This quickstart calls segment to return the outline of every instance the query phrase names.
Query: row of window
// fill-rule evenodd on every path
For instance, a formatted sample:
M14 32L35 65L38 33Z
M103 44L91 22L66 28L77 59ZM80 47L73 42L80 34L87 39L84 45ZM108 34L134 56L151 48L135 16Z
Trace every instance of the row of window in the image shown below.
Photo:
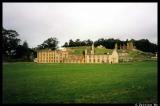
M60 56L62 55L58 56L49 56L45 55L47 56L42 56L38 55L37 57L39 58L43 57L43 58L47 57L45 58L52 57L50 58L58 57L56 58L61 57L59 58L65 57L66 58L68 56Z
M102 62L108 62L108 58L107 60L103 59L89 59L89 63L93 63L91 62L95 63L99 62L97 63Z
M50 59L54 59L63 58L61 57L37 57L40 58L46 59L44 58Z
M38 62L55 62L55 63L60 61L58 60L38 60Z
M38 53L38 55L44 55L42 56L47 55L66 55L68 54L64 54L52 53L51 54L45 53Z
M39 58L66 58L66 56L36 56Z
M88 55L89 58L108 58L108 56L104 55Z
M56 61L52 60L38 60L38 62L43 62L41 63L45 62L43 63L48 62L52 62L59 63L64 61L54 60ZM83 63L83 61L70 60L66 61L63 62L65 63Z
M108 57L88 57L89 61L91 59L92 60L96 59L97 60L101 60L99 59L106 60L107 59L108 61Z

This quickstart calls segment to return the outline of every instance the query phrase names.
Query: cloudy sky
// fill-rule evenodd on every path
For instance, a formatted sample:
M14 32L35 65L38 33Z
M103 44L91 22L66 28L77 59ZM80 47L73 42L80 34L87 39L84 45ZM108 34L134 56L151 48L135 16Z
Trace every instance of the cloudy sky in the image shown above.
M20 34L19 38L23 41L25 40L29 43L29 47L35 47L40 44L45 40L50 37L54 37L58 38L59 42L59 46L63 45L65 41L69 41L70 38L74 40L78 38L82 40L90 39L94 41L100 38L117 38L121 40L132 39L130 38L137 39L148 39L152 42L157 44L157 3L3 3L3 27L7 29L11 29L15 30Z

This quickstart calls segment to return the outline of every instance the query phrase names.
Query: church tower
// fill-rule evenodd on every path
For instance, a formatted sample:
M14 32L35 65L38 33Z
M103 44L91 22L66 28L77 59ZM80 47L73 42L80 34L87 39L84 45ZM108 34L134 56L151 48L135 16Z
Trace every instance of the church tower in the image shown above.
M94 54L94 44L93 42L91 50L91 54Z
M116 42L115 47L116 51L118 49L117 44Z

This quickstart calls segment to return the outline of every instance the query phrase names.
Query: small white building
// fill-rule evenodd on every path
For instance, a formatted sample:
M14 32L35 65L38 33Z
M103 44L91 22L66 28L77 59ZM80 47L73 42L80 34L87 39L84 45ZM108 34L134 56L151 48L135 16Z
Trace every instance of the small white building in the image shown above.
M105 48L101 45L100 45L98 46L96 47L98 48Z
M63 51L64 51L68 50L64 47L60 47L60 48L57 49Z

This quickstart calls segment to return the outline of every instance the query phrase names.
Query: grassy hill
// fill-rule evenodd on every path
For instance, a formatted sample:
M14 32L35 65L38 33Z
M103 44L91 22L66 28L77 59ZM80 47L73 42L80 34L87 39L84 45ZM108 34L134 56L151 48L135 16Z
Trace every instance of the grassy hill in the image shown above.
M118 48L118 53L122 53L122 51L126 52L128 53L128 57L133 58L134 61L149 60L151 60L153 56L154 58L155 54L151 53L144 52L136 49L132 50L119 50ZM90 53L91 47L92 46L81 46L79 47L67 47L67 51L68 50L70 54L81 55L82 55L86 48L89 54ZM94 51L95 49L95 54L99 54L97 55L104 54L109 54L107 53L112 54L113 49L100 48L96 48L95 46ZM154 60L156 60L155 58Z
M68 50L70 54L81 55L82 55L85 49L89 49L91 47L87 46L81 46L79 47L67 47L67 51Z
M135 60L139 60L137 61L144 60L151 60L153 56L154 58L155 54L151 53L144 52L139 50L135 50L137 51L130 51L128 52L130 57L131 57Z
M81 46L79 47L67 47L67 49L69 52L69 53L77 55L82 55L86 48L87 49L89 53L91 49L91 47L89 46ZM95 48L95 54L105 54L110 53L111 54L113 50L112 49L100 48L96 48L95 46L94 50Z
M113 49L112 51L112 49L100 48L95 48L95 54L109 54L107 53L112 54Z

